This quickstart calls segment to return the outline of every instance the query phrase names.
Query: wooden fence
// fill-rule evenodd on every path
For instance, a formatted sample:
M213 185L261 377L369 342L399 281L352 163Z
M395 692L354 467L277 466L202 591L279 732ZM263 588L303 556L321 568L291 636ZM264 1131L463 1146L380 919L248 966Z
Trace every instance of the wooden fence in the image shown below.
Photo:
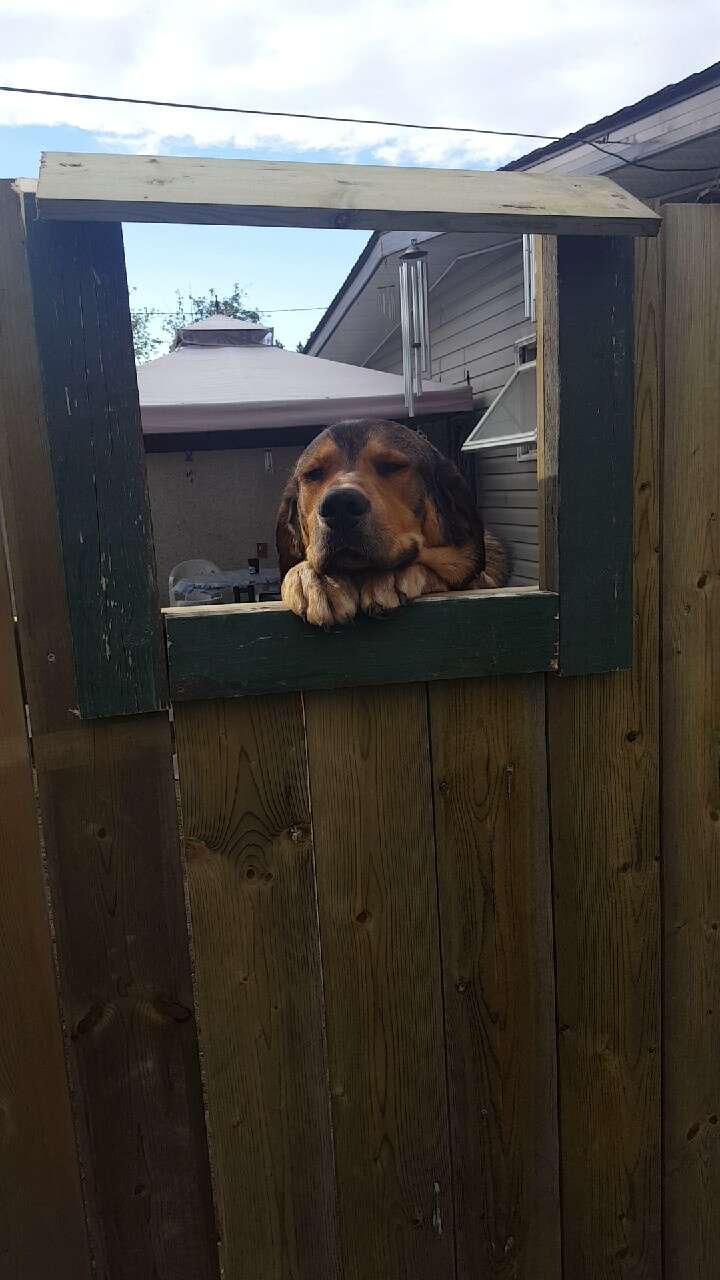
M715 1280L720 1266L720 208L669 206L660 239L636 244L634 659L631 671L563 678L534 674L176 704L173 730L165 712L88 722L73 713L73 658L26 263L11 235L0 246L0 342L15 371L0 407L1 483L21 664L4 564L0 592L0 1269L11 1280L216 1280L358 1280ZM173 751L179 766L185 850L178 839ZM4 227L18 210L7 191Z

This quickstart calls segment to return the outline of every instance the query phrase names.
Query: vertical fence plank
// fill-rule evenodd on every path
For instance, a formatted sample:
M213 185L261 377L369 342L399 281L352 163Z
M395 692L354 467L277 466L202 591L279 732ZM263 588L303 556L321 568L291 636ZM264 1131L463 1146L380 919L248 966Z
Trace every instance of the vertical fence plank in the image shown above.
M545 744L545 698L543 677L441 683L429 687L452 1134L452 1150L459 1280L512 1276L520 1280L560 1280L560 1248L554 980Z
M632 646L631 569L633 415L633 240L619 237L558 236L556 243L545 237L539 260L539 381L538 479L542 503L540 515L541 586L560 592L559 670L565 674L600 672L631 666Z
M11 604L4 552L0 550L0 1026L0 1271L9 1280L53 1275L58 1280L90 1280L90 1262L50 944L50 924L43 880L39 834Z
M88 223L71 226L37 221L34 196L25 196L28 261L50 457L54 481L80 714L89 717L132 714L167 706L165 661L136 377L121 225Z
M185 821L189 897L192 916L196 981L223 1270L229 1280L335 1280L338 1275L337 1215L322 1002L322 985L302 706L299 695L181 705L176 710L176 729Z
M449 1280L454 1272L454 1235L447 1128L448 1123L426 695L424 685L307 695L305 699L313 826L315 840L344 1269L346 1280Z
M636 277L636 368L634 587L634 655L632 671L601 676L548 680L548 717L559 1027L560 1131L565 1275L586 1280L656 1280L660 1274L660 1103L659 772L658 631L659 455L662 413L662 287L657 243L646 241L639 247Z
M663 719L663 853L665 904L665 1146L666 1280L714 1276L720 1274L720 1121L720 704L720 208L709 205L666 207L666 431L664 460Z
M161 713L83 725L76 717L72 647L34 327L21 209L10 183L0 184L0 356L4 389L0 401L0 471L31 720L57 944L61 999L68 1033L76 1128L96 1274L104 1280L214 1280L217 1267L180 862L169 722Z

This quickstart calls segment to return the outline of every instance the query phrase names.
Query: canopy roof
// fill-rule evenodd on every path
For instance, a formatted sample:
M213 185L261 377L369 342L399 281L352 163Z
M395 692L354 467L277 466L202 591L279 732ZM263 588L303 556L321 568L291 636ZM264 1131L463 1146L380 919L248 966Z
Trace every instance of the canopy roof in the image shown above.
M323 426L347 417L406 417L402 378L396 375L303 355L270 345L271 328L218 315L180 329L171 353L140 366L137 372L143 428L146 434L229 430L233 431L296 426ZM422 396L415 401L417 416L472 410L472 396L467 386L453 387L426 381Z

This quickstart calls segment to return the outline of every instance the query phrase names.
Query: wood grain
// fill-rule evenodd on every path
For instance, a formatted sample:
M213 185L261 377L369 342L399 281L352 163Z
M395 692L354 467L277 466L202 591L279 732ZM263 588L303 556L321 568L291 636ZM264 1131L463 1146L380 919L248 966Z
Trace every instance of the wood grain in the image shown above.
M338 1273L338 1232L313 853L307 790L307 766L301 704L298 695L240 702L201 703L176 709L176 730L184 809L189 899L192 917L197 998L202 1032L203 1062L224 1275L249 1280L334 1280Z
M450 170L217 159L44 152L42 159L37 202L42 217L69 219L241 224L246 225L354 228L373 230L510 231L514 229L549 233L655 235L659 228L659 216L607 177L567 177L471 170Z
M560 418L559 395L559 334L558 311L557 237L537 236L535 240L537 351L536 371L538 522L539 580L541 589L559 592L558 538L559 484L559 436Z
M351 626L338 627L329 632L310 626L276 602L254 605L179 607L165 610L171 692L174 702L215 697L223 698L286 691L336 688L443 679L503 672L545 671L555 667L557 644L557 596L528 589L460 593L422 598L382 618L359 617Z
M454 1275L453 1224L433 828L426 697L422 686L305 695L307 738L324 973L330 1077L335 1131L344 1280L450 1280Z
M90 1261L51 951L50 924L41 860L40 837L8 579L4 551L0 555L0 1023L4 1029L0 1043L0 1269L6 1280L29 1280L51 1274L59 1280L90 1280Z
M138 713L167 705L166 677L156 575L121 226L43 224L37 220L34 197L25 196L27 248L38 354L43 386L45 422L54 481L80 714L85 718Z
M658 640L660 455L663 409L662 380L662 271L655 241L639 250L636 274L636 347L634 491L634 657L630 672L547 682L559 1037L560 1120L564 1274L589 1280L656 1280L661 1274L660 955L659 816L659 647Z
M548 831L544 683L542 677L454 682L429 688L449 1078L459 1280L511 1277L526 1280L556 1280L560 1275L560 1234L552 917Z
M58 956L59 983L75 1109L75 1124L96 1275L104 1280L214 1280L218 1274L182 884L169 722L161 713L83 725L76 715L71 641L28 276L21 208L10 183L0 183L0 357L4 387L0 402L0 477L32 730Z
M583 238L562 235L555 246L546 242L540 255L539 366L541 411L538 436L539 522L543 584L560 593L560 635L559 670L566 675L629 668L632 655L632 557L633 357L633 242L613 237Z
M720 1271L720 1124L720 742L720 362L720 208L709 206L668 206L666 212L666 425L664 460L663 597L663 797L662 820L665 907L664 994L665 1066L665 1239L667 1280L717 1275Z

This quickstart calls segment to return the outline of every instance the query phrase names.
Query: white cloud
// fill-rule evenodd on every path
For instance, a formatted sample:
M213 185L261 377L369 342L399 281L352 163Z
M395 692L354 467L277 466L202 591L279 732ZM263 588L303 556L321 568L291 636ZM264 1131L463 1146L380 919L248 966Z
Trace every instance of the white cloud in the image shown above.
M311 0L302 17L292 0L269 0L263 7L254 0L102 0L0 0L0 81L11 84L338 115L354 115L562 134L708 64L720 38L720 7L712 0L696 0L690 13L673 0L612 0L601 6L580 6L573 0L518 0L511 6L479 6L476 0L395 0L358 0L343 10L335 0ZM415 132L386 127L283 120L0 94L0 124L74 125L92 132L108 146L163 152L188 143L201 148L232 146L244 153L272 149L291 154L325 149L347 160L363 150L382 162L495 165L536 145L532 141Z

